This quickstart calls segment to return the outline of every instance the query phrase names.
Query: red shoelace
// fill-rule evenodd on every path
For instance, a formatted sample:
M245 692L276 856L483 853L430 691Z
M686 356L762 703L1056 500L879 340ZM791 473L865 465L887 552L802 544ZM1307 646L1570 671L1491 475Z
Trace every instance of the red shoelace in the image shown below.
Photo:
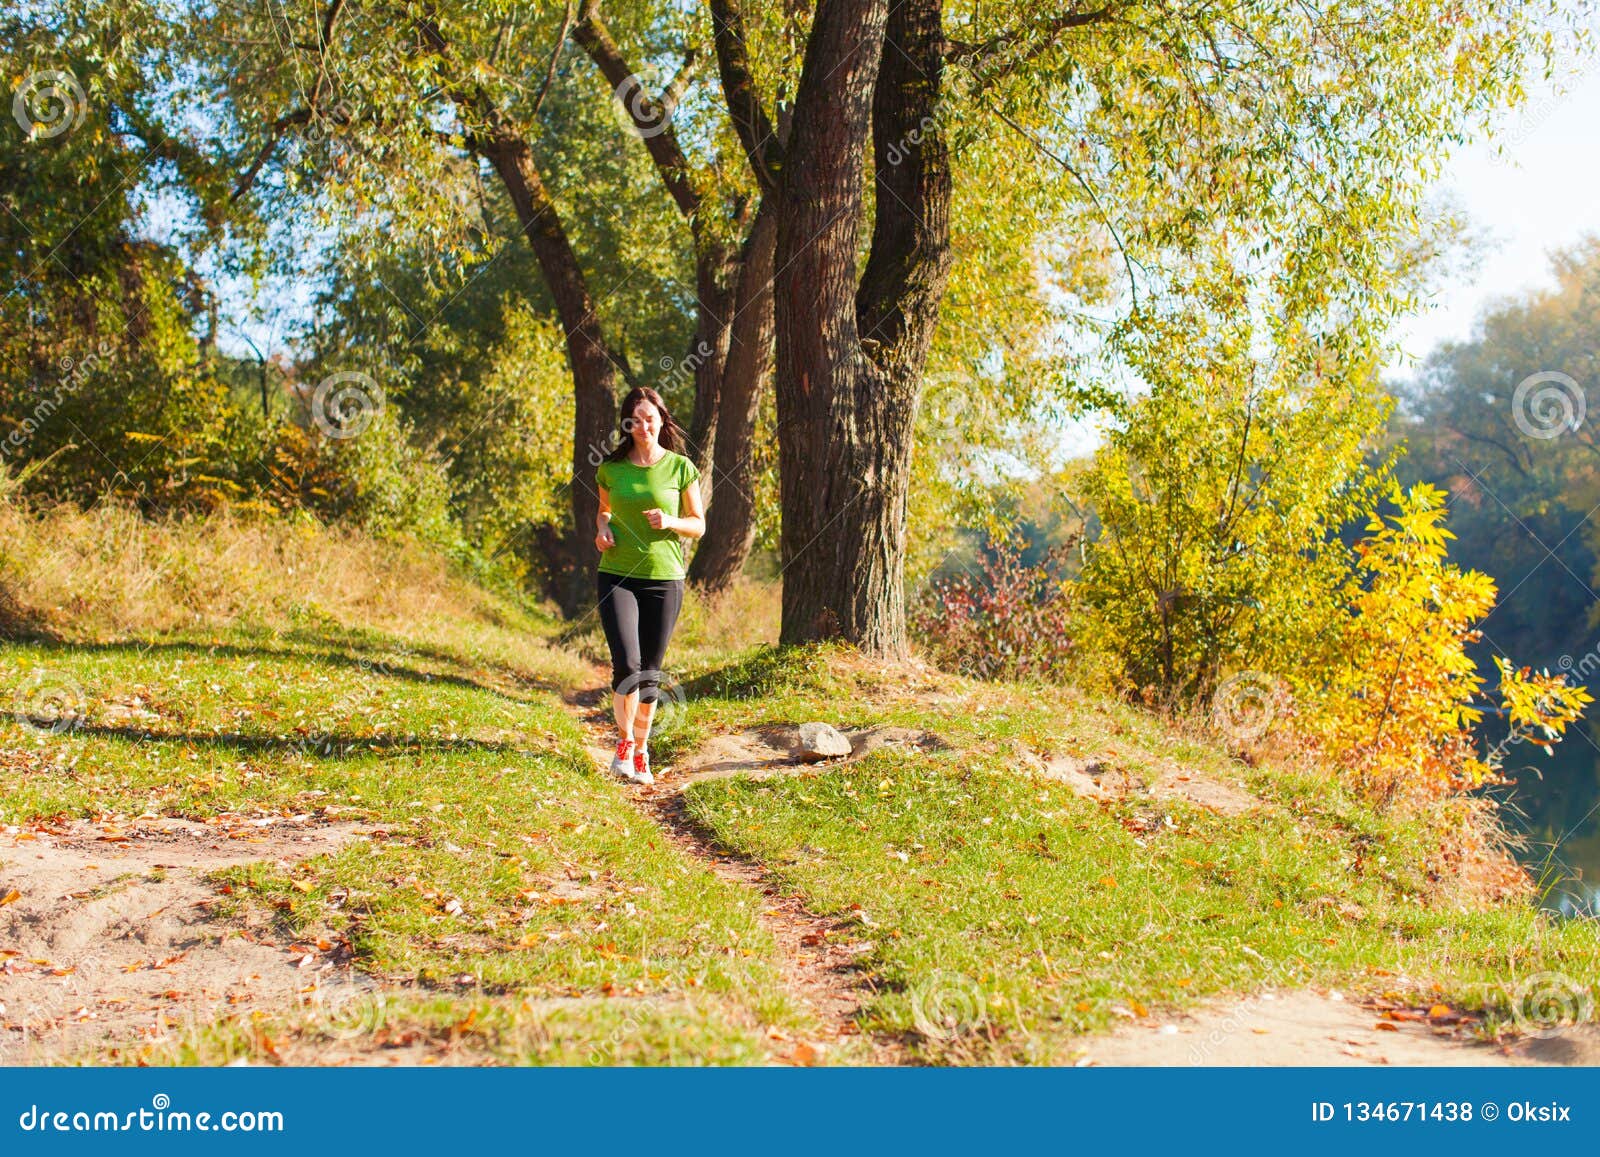
M624 760L627 758L631 744L629 740L625 739L620 739L617 744L616 753L617 760Z

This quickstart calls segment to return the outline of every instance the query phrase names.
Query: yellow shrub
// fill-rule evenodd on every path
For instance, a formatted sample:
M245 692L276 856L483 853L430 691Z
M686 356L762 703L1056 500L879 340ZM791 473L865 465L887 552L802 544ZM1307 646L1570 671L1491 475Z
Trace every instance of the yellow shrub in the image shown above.
M1386 518L1373 514L1366 537L1356 545L1357 563L1347 594L1350 615L1328 642L1317 671L1300 672L1300 729L1329 757L1337 761L1367 791L1387 800L1402 794L1438 795L1500 781L1500 747L1480 754L1471 732L1484 713L1472 704L1484 684L1465 648L1481 636L1473 627L1495 604L1498 589L1490 576L1448 563L1444 492L1425 484L1390 494L1399 512ZM1592 699L1581 686L1568 686L1563 677L1515 669L1497 657L1500 695L1515 737L1549 747Z

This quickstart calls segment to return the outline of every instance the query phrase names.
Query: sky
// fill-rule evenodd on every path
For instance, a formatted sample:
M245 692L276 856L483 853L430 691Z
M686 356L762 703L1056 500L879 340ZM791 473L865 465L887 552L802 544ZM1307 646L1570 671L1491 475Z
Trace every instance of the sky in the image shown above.
M1503 117L1495 135L1505 147L1501 156L1490 143L1482 142L1456 152L1439 183L1491 242L1478 267L1440 290L1430 309L1403 322L1397 334L1404 355L1420 358L1442 341L1469 337L1482 310L1496 299L1553 285L1548 258L1550 251L1573 244L1586 233L1600 233L1600 60L1591 60L1583 72L1569 71L1564 94L1543 83L1531 89L1528 105ZM1412 367L1401 358L1390 369L1404 375Z

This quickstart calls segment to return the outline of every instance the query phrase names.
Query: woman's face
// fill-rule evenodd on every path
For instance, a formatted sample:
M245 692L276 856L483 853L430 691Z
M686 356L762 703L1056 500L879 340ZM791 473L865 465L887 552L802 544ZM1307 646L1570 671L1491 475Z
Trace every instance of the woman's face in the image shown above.
M647 400L640 400L636 405L631 416L631 429L634 440L640 447L649 447L657 442L661 427L661 414L655 405Z

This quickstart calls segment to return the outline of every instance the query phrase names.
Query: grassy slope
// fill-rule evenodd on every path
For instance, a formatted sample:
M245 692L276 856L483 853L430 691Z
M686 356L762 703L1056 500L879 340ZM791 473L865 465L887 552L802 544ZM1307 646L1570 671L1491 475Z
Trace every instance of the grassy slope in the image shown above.
M228 622L206 623L217 577L204 565L135 616L125 596L95 604L92 565L51 597L83 613L42 617L78 641L0 645L0 686L19 704L52 680L79 697L85 725L66 735L42 734L14 721L0 740L0 799L6 823L53 815L329 810L383 825L390 835L286 871L265 864L218 874L291 933L347 933L365 970L419 981L416 998L386 1004L378 1028L389 1039L456 1042L495 1059L543 1062L748 1062L763 1059L766 1033L804 1030L804 1015L782 994L772 945L747 895L676 851L590 765L559 694L585 682L602 646L592 623L573 648L551 645L560 629L452 578L436 563L345 543L319 557L316 539L288 547L254 530L250 542L171 540L171 552L257 558L266 550L323 570L315 585L260 565ZM1140 712L1059 689L903 679L826 647L783 653L743 643L771 628L771 594L749 589L713 612L692 604L675 645L688 706L657 739L660 764L711 734L771 722L893 723L936 730L954 749L925 755L883 750L851 767L777 781L715 780L689 789L691 814L725 846L763 861L818 911L853 917L878 988L866 1026L903 1035L927 1060L948 1061L1070 1060L1073 1034L1216 992L1314 980L1493 1007L1519 978L1545 969L1590 978L1600 960L1595 924L1555 922L1524 904L1459 910L1441 903L1426 868L1442 837L1417 820L1378 816L1325 780L1270 767L1252 769ZM1132 771L1173 761L1246 783L1270 804L1267 814L1235 819L1176 804L1098 805L1016 771L1011 744L1109 756ZM335 1041L344 1026L296 1018L226 1024L116 1059L213 1063L243 1054L271 1060L286 1043Z
M1600 937L1593 922L1561 922L1525 903L1451 905L1434 877L1445 822L1376 814L1326 778L1269 767L1253 770L1143 713L1054 688L983 685L942 675L937 690L962 702L933 705L858 662L766 652L693 684L695 730L709 732L761 721L830 719L843 728L889 723L935 730L956 748L931 754L884 748L849 769L780 780L711 780L689 788L690 813L724 845L768 864L820 912L852 916L876 949L866 960L883 989L867 1011L873 1029L906 1033L930 1061L1069 1061L1075 1034L1107 1027L1117 1016L1183 1006L1206 994L1312 981L1489 1011L1496 1021L1521 977L1555 971L1584 983L1600 966ZM1269 805L1258 814L1230 818L1179 802L1099 804L1017 771L1013 741L1044 751L1102 754L1135 772L1172 761L1226 778L1239 777ZM739 690L752 683L765 688L758 700Z

